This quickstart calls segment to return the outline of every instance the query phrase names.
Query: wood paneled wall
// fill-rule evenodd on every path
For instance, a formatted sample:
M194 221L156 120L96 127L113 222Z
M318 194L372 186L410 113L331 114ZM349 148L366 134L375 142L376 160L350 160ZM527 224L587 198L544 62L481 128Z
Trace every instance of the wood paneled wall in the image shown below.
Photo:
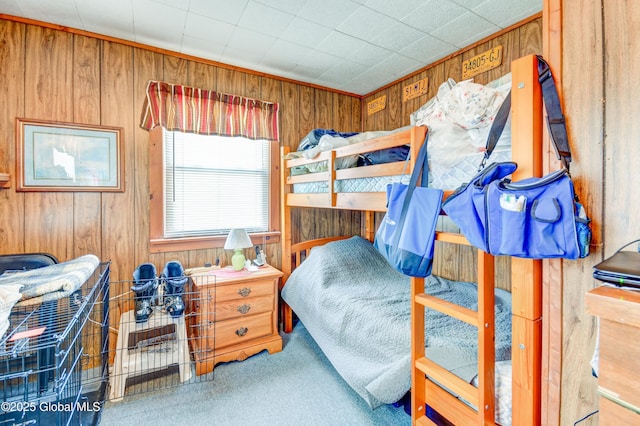
M591 359L596 340L597 320L585 311L585 294L599 283L592 278L592 267L625 244L640 237L640 222L636 216L640 175L637 164L640 153L640 123L637 118L640 102L637 94L640 87L635 70L640 66L640 28L638 24L640 4L634 0L562 1L562 72L564 104L573 156L571 170L576 189L592 220L593 238L590 257L578 262L562 262L563 284L553 301L562 311L561 331L562 375L551 379L560 381L562 392L560 425L572 424L598 408L597 395L598 380L591 375ZM611 423L595 415L580 425Z
M281 143L295 148L302 137L312 129L318 127L358 131L362 122L360 97L343 94L208 63L61 30L0 19L0 68L3 76L0 85L4 98L0 105L0 172L10 173L12 181L11 189L0 190L0 253L49 252L63 261L88 253L94 253L104 260L112 260L112 281L129 280L137 264L150 261L160 270L168 260L179 259L185 267L199 266L218 257L227 262L228 252L213 249L151 254L149 250L149 158L148 133L138 127L147 81L153 79L201 87L281 103ZM103 193L81 192L68 193L44 192L22 193L15 190L16 157L15 124L16 117L123 127L125 193ZM300 238L331 233L333 229L346 229L354 233L360 232L360 216L350 212L298 211L296 215L300 225L296 228ZM265 241L268 260L277 267L280 263L280 249L278 244Z

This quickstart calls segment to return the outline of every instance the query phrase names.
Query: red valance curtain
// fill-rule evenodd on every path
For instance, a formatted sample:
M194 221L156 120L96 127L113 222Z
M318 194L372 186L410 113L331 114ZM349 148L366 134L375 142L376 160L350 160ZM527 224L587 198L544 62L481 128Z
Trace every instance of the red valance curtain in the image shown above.
M156 81L149 81L142 113L140 126L146 130L150 130L161 124L165 129L207 135L236 136L242 136L249 139L265 139L271 141L279 141L278 112L279 104L257 100L196 88Z

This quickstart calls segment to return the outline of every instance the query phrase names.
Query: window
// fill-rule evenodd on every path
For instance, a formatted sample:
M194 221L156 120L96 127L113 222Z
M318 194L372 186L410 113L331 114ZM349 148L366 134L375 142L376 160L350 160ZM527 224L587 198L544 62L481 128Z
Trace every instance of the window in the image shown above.
M253 236L272 236L279 231L278 220L279 186L278 163L278 143L262 140L251 140L241 137L232 137L201 135L159 129L152 131L150 179L151 187L151 252L204 248L221 247L230 229L239 227L244 228ZM163 210L158 215L157 209Z

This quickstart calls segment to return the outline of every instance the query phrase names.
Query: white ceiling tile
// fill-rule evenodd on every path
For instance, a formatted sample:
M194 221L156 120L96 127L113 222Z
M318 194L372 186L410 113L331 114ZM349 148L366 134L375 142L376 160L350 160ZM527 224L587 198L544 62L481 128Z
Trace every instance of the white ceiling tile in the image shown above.
M341 59L335 56L318 51L308 51L305 56L301 57L299 62L296 66L295 71L300 72L306 76L317 78L322 74L330 69L338 63L340 63Z
M79 14L81 15L85 30L101 34L107 34L115 37L135 41L135 34L133 18L133 7L130 0L111 0L108 2L101 2L97 3L91 0L76 0L76 4Z
M214 42L219 45L225 46L231 38L235 29L234 25L203 16L192 13L188 13L184 31L184 35L193 39L207 40Z
M349 58L355 62L360 63L364 65L371 66L383 61L393 53L386 49L373 45L369 43L363 42L357 50L353 51Z
M369 40L377 35L382 30L394 24L395 20L387 16L361 5L354 13L349 16L341 23L337 26L337 30L344 33L363 40Z
M17 16L24 16L24 13L19 6L17 0L3 0L0 4L0 13Z
M434 37L445 40L459 48L467 47L470 40L477 40L496 32L501 29L475 14L468 12L453 20L429 33ZM461 25L463 24L466 31L460 31Z
M331 28L335 28L358 8L359 5L349 0L311 0L306 3L302 9L298 12L298 16Z
M133 4L133 13L136 41L148 44L156 39L164 48L169 45L175 45L180 46L185 25L187 13L186 11L167 6L147 0L136 0ZM162 21L162 25L157 24Z
M503 28L513 24L520 20L539 12L542 10L542 0L513 0L508 9L504 8L504 0L489 0L471 8L473 12L498 26Z
M426 34L410 26L400 22L395 22L395 23L385 28L380 28L377 35L370 39L371 43L392 51L399 51L415 41L423 37Z
M356 78L344 84L345 89L343 90L353 93L361 94L363 95L372 92L371 85L362 79ZM376 87L380 87L384 84L381 84Z
M276 38L267 35L259 34L253 31L244 28L236 27L232 36L228 43L223 56L229 58L237 58L241 59L254 58L253 64L255 65L260 63L265 52L269 50L276 40Z
M322 52L328 53L343 58L349 58L358 48L367 43L337 31L333 31L321 42L316 47L316 49Z
M465 8L470 10L487 0L453 0L455 3ZM530 0L533 1L535 0Z
M271 48L266 53L261 63L275 69L286 70L292 70L300 62L301 58L305 57L309 51L309 48L289 42L285 40L280 39L275 41Z
M170 51L175 52L180 52L182 47L181 44L181 39L164 39L160 40L160 38L154 35L151 36L147 35L137 35L134 41L141 44L151 46Z
M285 40L309 47L314 47L321 43L332 31L326 27L299 17L295 17L282 32L279 37Z
M394 53L373 67L374 68L379 67L385 70L385 72L392 74L397 78L399 78L412 72L424 66L423 63L411 58L398 54Z
M494 30L484 29L486 30L478 31L474 37L460 42L459 43L460 48L468 46L479 40L490 36L496 32L498 30Z
M112 37L118 39L136 42L136 39L131 28L125 28L123 21L112 24L106 21L103 23L97 23L91 22L85 26L84 30L92 33L99 34L108 34ZM155 44L149 44L153 46Z
M187 11L189 10L190 2L190 0L152 0L152 1L179 9Z
M334 84L343 82L347 80L350 80L359 74L362 69L362 65L357 63L352 62L348 60L340 60L333 66L323 73L320 77Z
M395 76L384 69L380 67L372 67L366 69L355 78L363 81L377 81L381 84L378 86L382 86L388 83L392 82L396 80Z
M82 24L78 25L82 21L77 11L75 4L73 0L23 0L19 2L19 8L25 13L28 18L47 22L53 22L60 25L83 28Z
M402 18L401 21L422 31L428 33L432 33L434 29L444 25L467 12L468 10L448 0L428 0L414 12ZM463 27L459 29L462 32L467 32L466 28Z
M184 35L182 43L181 53L198 57L206 58L215 61L220 61L223 53L226 47L226 44L221 44L214 40L207 40Z
M297 15L298 11L302 9L307 1L316 1L314 0L253 0L256 2L285 12L290 14Z
M285 29L292 20L294 16L291 14L282 12L276 9L254 2L250 2L245 9L238 23L238 26L252 30L258 33L270 35L276 37Z
M334 66L338 63L342 62L342 58L329 54L315 50L308 50L304 56L300 57L299 64L310 64L318 68L320 73L324 72Z
M426 35L421 38L408 45L398 52L401 54L427 64L433 62L432 58L438 59L458 49L455 46L433 37L429 35Z
M189 11L194 13L206 16L218 20L236 25L249 1L250 0L235 0L231 1L227 0L191 0Z
M325 70L320 70L317 66L310 64L297 64L293 70L298 77L297 80L308 81L311 79L315 79L316 81Z
M399 20L413 13L421 7L425 2L425 0L404 0L400 1L378 0L367 0L363 3L368 7L381 13Z

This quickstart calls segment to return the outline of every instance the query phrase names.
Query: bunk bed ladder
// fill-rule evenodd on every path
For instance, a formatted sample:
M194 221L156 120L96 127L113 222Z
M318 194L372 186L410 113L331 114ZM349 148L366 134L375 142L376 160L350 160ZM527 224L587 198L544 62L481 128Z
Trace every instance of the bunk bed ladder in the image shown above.
M412 376L412 410L416 425L433 424L426 411L426 406L439 413L446 413L446 419L456 424L494 424L495 409L494 374L495 355L494 334L494 257L478 249L478 310L474 311L424 293L424 279L412 278L412 315L414 319L424 318L425 309L432 309L472 325L478 329L478 384L477 388L456 376L428 358L428 347L425 351L424 331L426 324L422 321L412 321L412 364L414 370ZM469 244L460 234L438 233L437 240L448 243Z
M412 330L412 421L418 425L434 424L427 415L427 406L444 415L446 419L455 424L494 424L495 395L494 298L494 262L492 256L478 250L478 312L470 312L424 294L424 279L412 278L411 301ZM542 262L538 260L511 258L512 326L512 417L514 426L541 424L542 273ZM542 140L544 123L541 88L538 80L537 59L533 54L514 60L511 64L512 79L511 102L512 160L518 164L518 170L511 176L514 181L533 176L542 176ZM426 357L424 333L425 329L424 318L425 308L435 309L478 327L478 359L479 387L475 388L433 363ZM462 236L440 233L436 238L443 242L469 245ZM476 411L441 387L443 386L480 409Z

